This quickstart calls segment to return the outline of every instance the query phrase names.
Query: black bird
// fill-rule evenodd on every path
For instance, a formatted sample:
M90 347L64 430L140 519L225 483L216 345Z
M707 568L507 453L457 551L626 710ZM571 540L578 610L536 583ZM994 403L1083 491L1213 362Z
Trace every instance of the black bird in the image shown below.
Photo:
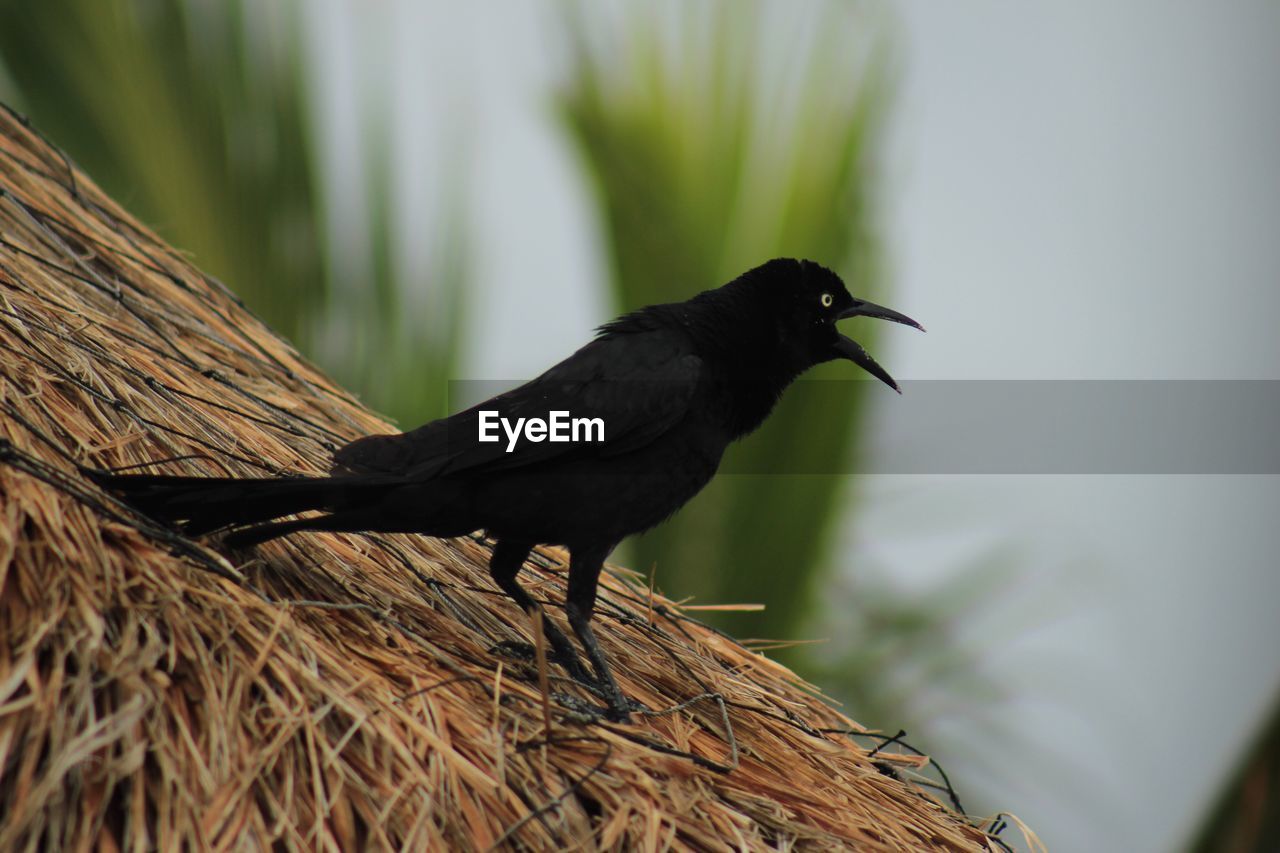
M535 544L564 544L571 554L565 614L594 668L595 681L614 718L626 720L629 708L593 636L590 621L604 559L624 537L649 529L674 513L710 481L728 444L758 428L792 380L811 367L835 359L849 359L897 391L893 378L857 343L836 331L837 320L866 315L922 328L908 316L850 296L837 274L814 262L778 258L684 302L649 306L603 325L595 339L535 379L472 408L405 433L363 437L337 451L329 477L247 479L98 474L97 480L149 515L177 523L190 535L230 527L229 546L249 546L295 531L405 532L452 538L480 530L496 540L489 571L496 584L528 612L538 608L516 577ZM480 442L481 412L494 412L514 424L517 418L547 418L555 411L603 421L602 442L508 441ZM577 680L592 682L567 637L542 613L544 630L557 658ZM277 521L313 509L325 513Z

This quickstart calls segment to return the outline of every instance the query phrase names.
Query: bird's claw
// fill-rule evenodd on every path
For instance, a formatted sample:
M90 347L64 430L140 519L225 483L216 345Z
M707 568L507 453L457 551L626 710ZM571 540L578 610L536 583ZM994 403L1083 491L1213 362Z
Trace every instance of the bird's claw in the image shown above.
M598 698L605 699L604 707L583 698L562 692L553 693L552 698L560 705L569 711L573 718L584 723L598 722L603 719L612 722L625 724L631 722L630 713L635 712L643 712L648 710L644 705L621 696L611 698L604 696L602 691L591 687L591 693Z
M630 699L619 690L613 691L605 690L603 697L606 701L607 705L604 711L604 718L612 722L626 724L631 722L630 713L635 712L644 712L649 709L640 702Z
M615 723L630 723L630 713L647 711L647 706L628 698L611 681L603 682L592 674L577 660L565 661L563 657L549 651L548 660L557 663L564 668L572 680L606 703L604 708L595 705L594 714ZM534 645L516 640L505 640L490 646L489 653L528 664L536 662L536 649ZM563 694L557 694L557 700L563 704Z
M532 644L513 640L504 640L493 645L487 650L490 654L523 662L533 662L536 658L536 650Z
M632 703L627 702L624 697L623 704L619 705L611 702L605 710L604 716L608 721L623 724L629 724L631 721L630 714L632 710L642 710L642 708L632 708Z
M532 644L515 640L504 640L490 647L488 651L491 654L526 663L534 663L537 658L536 647ZM548 661L560 665L574 681L594 689L599 685L597 681L578 660L565 658L552 650L548 650Z

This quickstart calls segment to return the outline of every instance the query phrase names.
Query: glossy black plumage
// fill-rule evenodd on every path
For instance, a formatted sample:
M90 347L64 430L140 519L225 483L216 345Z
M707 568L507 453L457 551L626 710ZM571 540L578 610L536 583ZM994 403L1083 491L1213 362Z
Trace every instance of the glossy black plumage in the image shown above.
M571 556L566 614L593 665L599 689L615 717L626 718L627 706L593 637L589 623L603 561L622 538L652 527L676 511L710 481L728 444L760 426L790 382L815 364L838 358L852 360L897 390L894 381L860 346L836 332L835 321L860 314L919 326L904 315L852 298L834 273L813 262L779 259L685 302L647 307L603 326L596 339L530 382L468 410L402 434L364 437L337 451L330 477L269 479L204 478L101 474L98 480L150 515L180 523L191 534L231 527L226 543L244 547L295 531L410 532L449 538L481 529L498 541L489 567L496 583L525 609L537 607L515 579L532 546L543 543L567 545ZM554 410L604 421L602 443L519 442L510 453L506 439L487 444L478 441L480 411L495 411L507 419L543 417ZM544 615L545 632L559 660L580 680L590 680L568 638ZM285 521L275 519L312 510L324 513Z

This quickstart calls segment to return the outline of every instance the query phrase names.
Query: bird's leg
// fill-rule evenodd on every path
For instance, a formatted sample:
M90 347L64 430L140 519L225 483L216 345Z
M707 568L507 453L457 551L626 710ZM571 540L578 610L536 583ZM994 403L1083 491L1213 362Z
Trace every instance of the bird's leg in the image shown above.
M566 601L566 612L570 625L581 642L594 669L599 684L609 705L609 716L619 722L626 722L629 718L629 703L614 679L604 656L594 636L590 623L594 608L598 581L604 561L612 547L591 546L575 548L571 546L568 589Z
M541 614L543 633L555 651L556 657L574 679L588 683L592 680L572 644L550 619L540 606L515 579L532 548L532 544L513 542L505 539L497 541L489 565L491 576L497 585L530 615Z

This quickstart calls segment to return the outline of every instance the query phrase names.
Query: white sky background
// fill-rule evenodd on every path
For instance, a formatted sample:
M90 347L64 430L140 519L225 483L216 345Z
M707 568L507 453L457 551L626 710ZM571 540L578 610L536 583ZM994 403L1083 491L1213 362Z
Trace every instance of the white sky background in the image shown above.
M899 377L913 379L1280 378L1280 4L1272 2L908 2L895 5L902 66L887 153L882 212L894 283L892 305L924 321L928 336L884 333L876 356ZM1013 697L975 722L965 713L939 720L961 794L1009 809L1028 821L1054 849L1167 850L1186 838L1280 684L1279 477L1018 477L867 477L839 559L851 570L882 573L907 589L923 589L963 569L990 547L1013 547L1021 579L970 631L974 642L1008 629L982 665ZM464 170L475 251L464 377L515 379L532 375L575 349L610 312L601 278L605 267L589 198L550 108L560 56L550 4L513 0L483 4L322 0L311 19L331 171L344 200L359 186L357 116L378 96L392 105L406 262L424 270L446 170Z

